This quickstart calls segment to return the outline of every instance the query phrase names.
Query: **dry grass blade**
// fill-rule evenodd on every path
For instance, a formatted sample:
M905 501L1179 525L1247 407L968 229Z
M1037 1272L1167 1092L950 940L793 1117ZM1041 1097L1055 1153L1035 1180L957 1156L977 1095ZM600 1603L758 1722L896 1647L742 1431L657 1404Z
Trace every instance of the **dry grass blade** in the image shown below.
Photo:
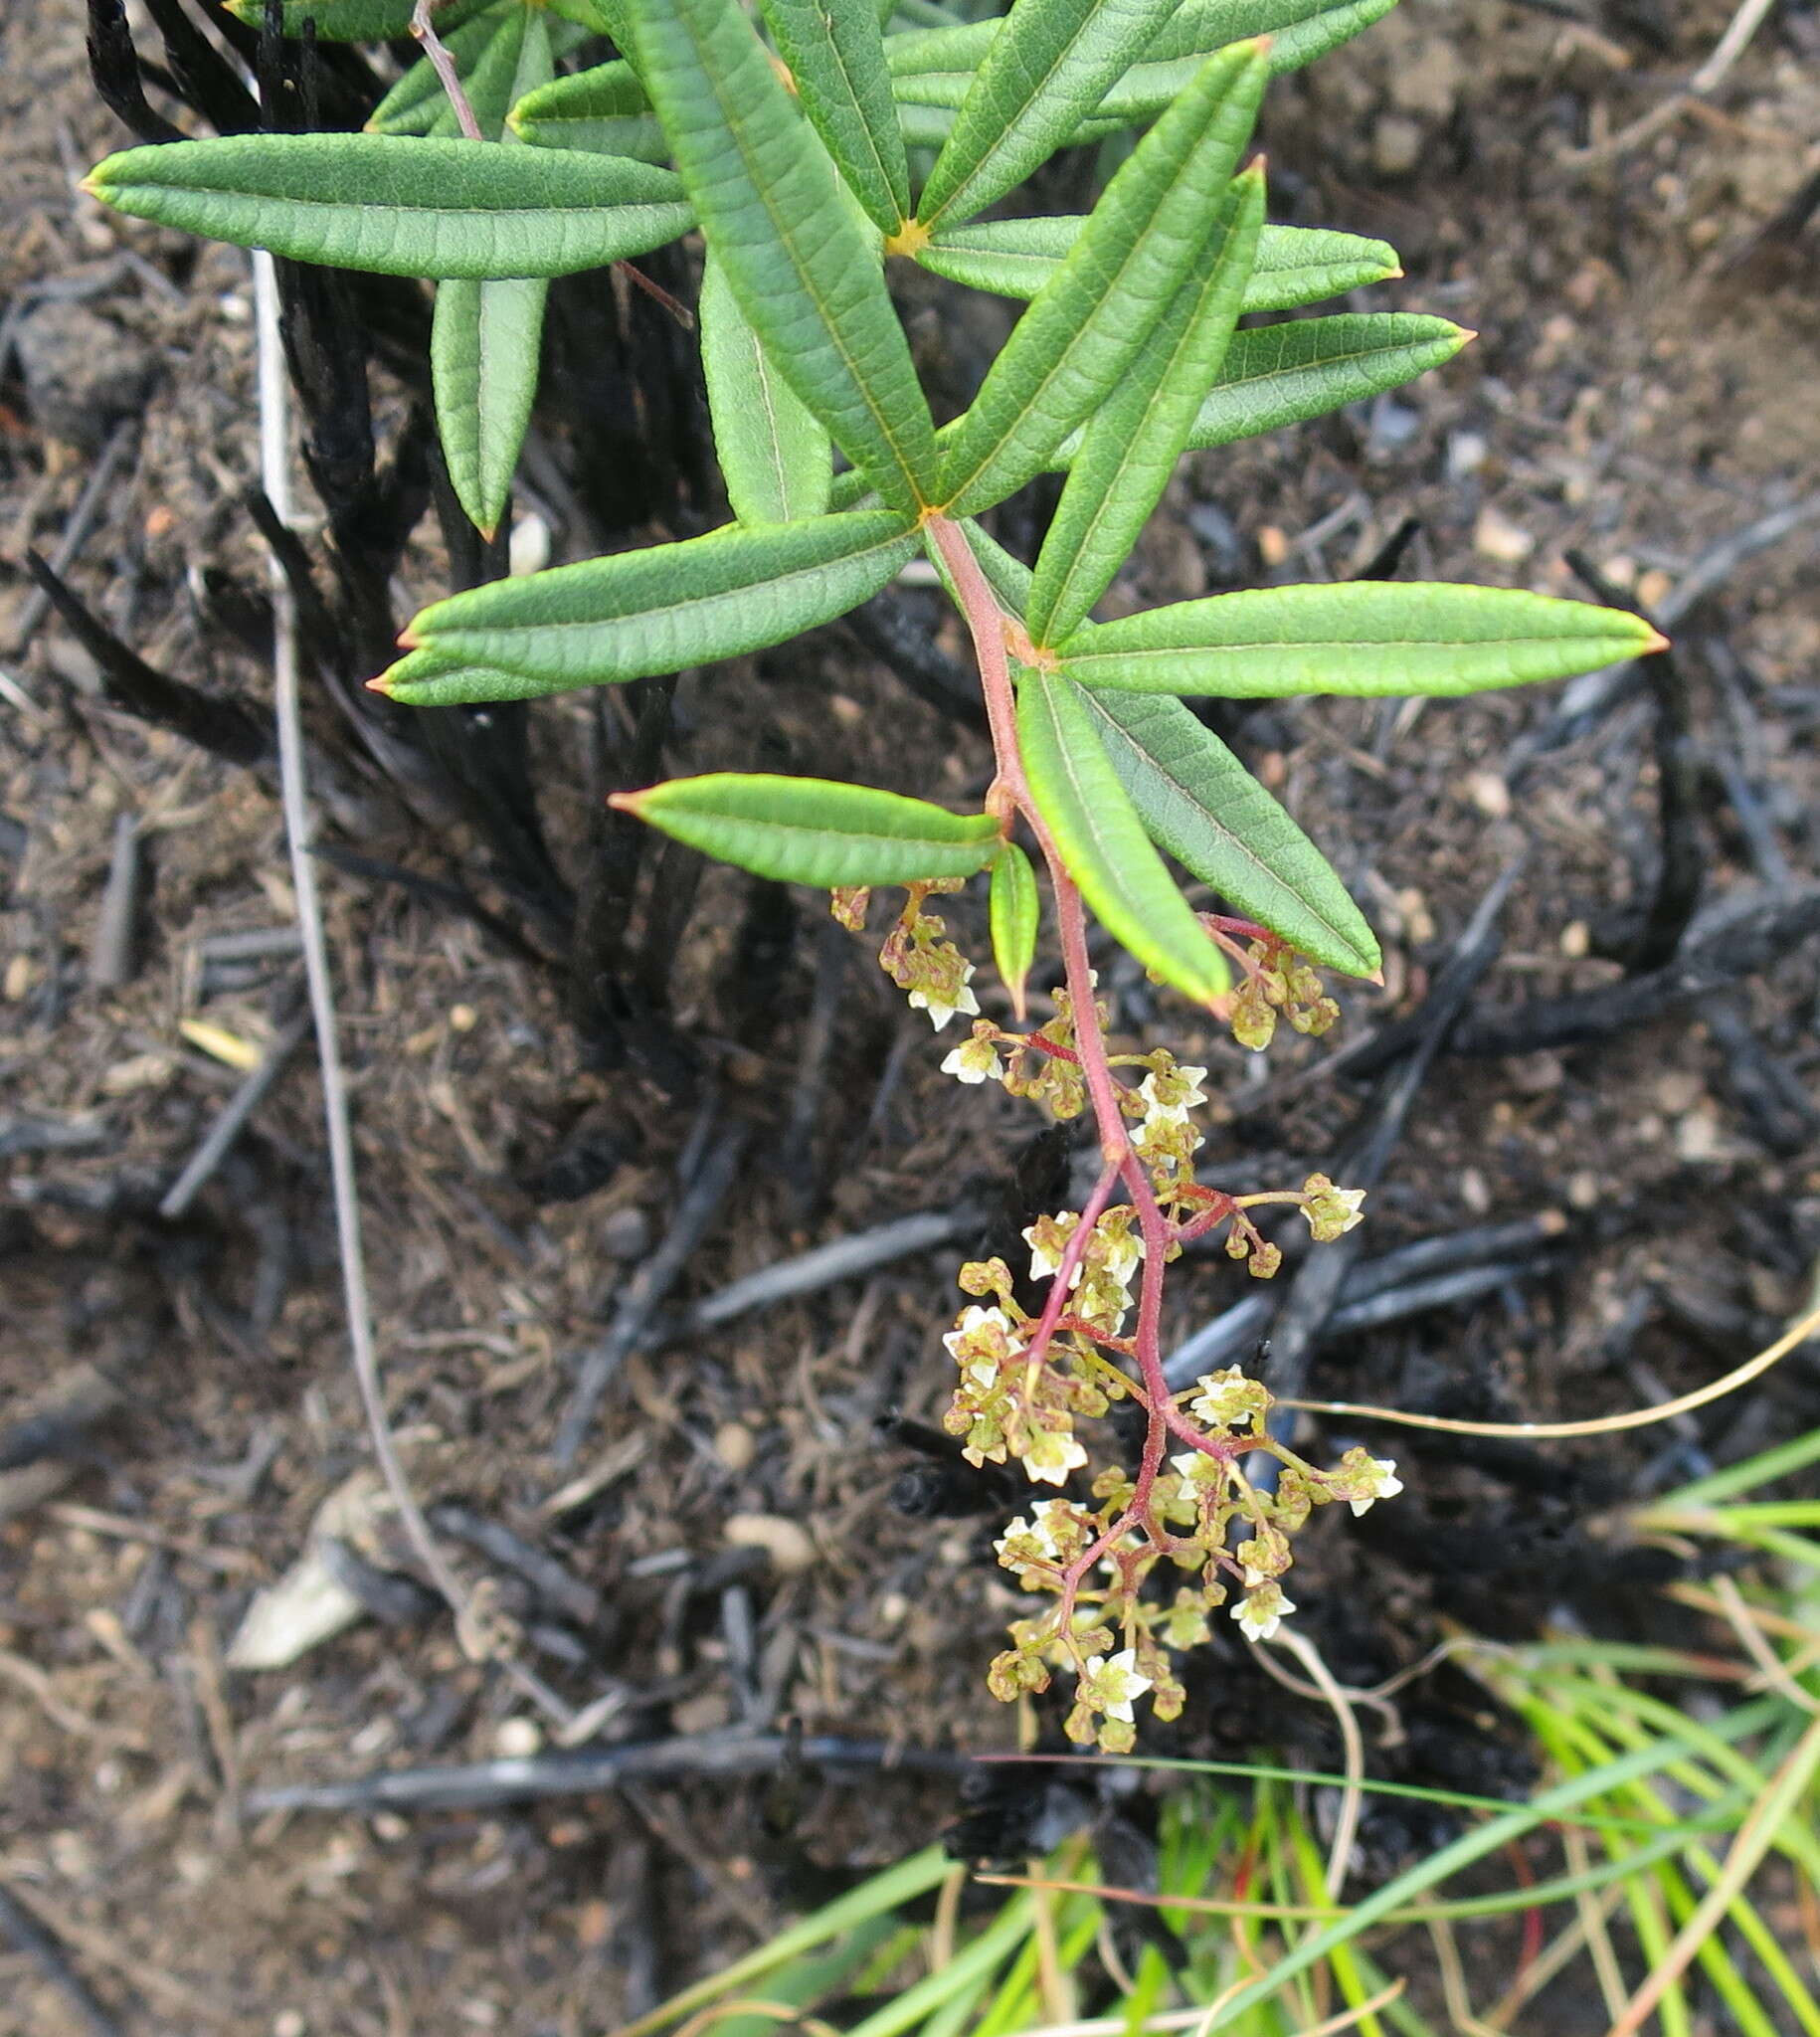
M1669 1989L1679 1980L1749 1881L1785 1819L1791 1815L1820 1765L1820 1720L1816 1720L1792 1751L1772 1784L1739 1827L1723 1870L1641 1987L1611 2025L1606 2037L1631 2037L1643 2027Z
M1720 1399L1752 1382L1820 1331L1819 1306L1798 1319L1776 1342L1716 1382L1671 1401L1607 1417L1555 1423L1494 1423L1422 1415L1369 1404L1334 1401L1287 1400L1277 1403L1316 1413L1364 1419L1454 1434L1546 1440L1613 1433L1652 1425Z

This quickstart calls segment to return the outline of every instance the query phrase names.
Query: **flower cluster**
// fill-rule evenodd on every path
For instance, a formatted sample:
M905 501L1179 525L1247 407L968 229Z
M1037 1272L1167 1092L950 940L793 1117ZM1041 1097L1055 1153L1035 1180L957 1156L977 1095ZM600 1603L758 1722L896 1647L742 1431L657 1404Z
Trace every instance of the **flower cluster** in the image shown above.
M1169 1657L1209 1639L1208 1615L1223 1606L1249 1640L1266 1641L1297 1608L1281 1581L1293 1565L1292 1538L1322 1505L1348 1503L1356 1515L1402 1490L1393 1463L1353 1447L1328 1471L1310 1464L1269 1433L1270 1394L1235 1366L1199 1379L1180 1409L1196 1424L1183 1433L1191 1446L1174 1455L1141 1502L1125 1473L1107 1472L1092 1484L1093 1506L1063 1496L1042 1501L1011 1522L995 1544L1000 1563L1026 1592L1046 1594L1056 1601L1042 1616L1012 1622L1012 1646L995 1661L989 1682L1001 1698L1047 1689L1054 1668L1072 1670L1077 1684L1065 1730L1075 1741L1122 1753L1134 1744L1133 1700L1147 1692L1160 1719L1177 1717L1184 1698ZM1259 1450L1278 1460L1275 1492L1253 1482L1243 1460ZM1173 1591L1146 1588L1159 1570L1178 1574Z
M1231 1000L1229 1017L1234 1035L1240 1044L1260 1052L1272 1042L1280 1013L1297 1032L1316 1037L1328 1031L1341 1016L1338 1004L1325 990L1317 973L1278 938L1267 933L1242 948L1228 939L1220 942L1239 964L1242 980ZM1215 921L1209 927L1217 940L1223 928Z
M1166 1049L1112 1055L1104 1042L1109 1019L1082 952L1070 961L1070 989L1052 991L1053 1018L1028 1031L1010 1031L981 1014L967 963L925 901L952 884L913 884L879 962L939 1029L959 1013L974 1022L941 1063L963 1085L994 1083L1066 1121L1093 1107L1107 1171L1086 1209L1042 1214L1023 1230L1030 1283L1047 1288L1036 1314L1016 1299L1028 1291L1000 1257L963 1265L958 1282L969 1298L944 1340L958 1377L944 1424L972 1464L1016 1462L1045 1494L1007 1524L994 1548L1020 1590L1050 1602L1010 1626L1011 1645L993 1662L988 1685L1002 1700L1047 1689L1057 1667L1075 1677L1068 1735L1114 1753L1133 1747L1139 1699L1164 1721L1178 1716L1185 1699L1171 1656L1207 1641L1222 1606L1250 1641L1266 1642L1297 1609L1283 1582L1293 1564L1292 1539L1322 1505L1348 1503L1356 1514L1400 1490L1393 1463L1352 1448L1328 1471L1304 1461L1269 1431L1270 1393L1236 1367L1202 1376L1186 1393L1170 1393L1157 1341L1163 1269L1187 1244L1223 1229L1225 1251L1258 1278L1275 1274L1283 1254L1252 1213L1272 1204L1299 1212L1317 1243L1340 1237L1363 1220L1364 1193L1311 1173L1300 1188L1236 1197L1198 1181L1195 1159L1204 1142L1192 1113L1207 1102L1207 1068L1181 1062ZM1246 921L1209 920L1209 930L1245 973L1231 1006L1242 1043L1265 1045L1280 1014L1300 1032L1323 1032L1338 1014L1315 974L1272 935ZM1130 1397L1144 1409L1148 1436L1139 1470L1104 1469L1080 1496L1090 1454L1077 1429ZM845 926L863 928L866 893L836 893L833 911ZM1277 1478L1254 1483L1245 1466L1259 1451L1276 1459ZM1110 1200L1120 1182L1131 1200Z

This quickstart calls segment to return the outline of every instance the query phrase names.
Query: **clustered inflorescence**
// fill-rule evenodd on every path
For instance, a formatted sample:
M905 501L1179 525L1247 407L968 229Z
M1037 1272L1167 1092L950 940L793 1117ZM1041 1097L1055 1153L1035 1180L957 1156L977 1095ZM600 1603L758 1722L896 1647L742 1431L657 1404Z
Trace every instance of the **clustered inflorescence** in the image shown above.
M1185 1697L1170 1655L1209 1639L1208 1616L1224 1605L1249 1638L1267 1640L1296 1608L1284 1589L1293 1537L1323 1504L1348 1503L1356 1515L1401 1489L1392 1462L1353 1447L1329 1470L1316 1469L1270 1432L1270 1392L1235 1366L1203 1377L1180 1396L1167 1390L1157 1337L1162 1270L1189 1242L1225 1226L1225 1251L1262 1279L1275 1274L1282 1256L1248 1212L1264 1204L1297 1207L1317 1242L1337 1238L1361 1222L1365 1195L1313 1173L1298 1190L1233 1197L1197 1182L1193 1159L1203 1140L1192 1120L1207 1072L1159 1048L1143 1054L1105 1054L1105 1065L1137 1076L1111 1084L1124 1122L1126 1166L1110 1165L1088 1206L1041 1216L1024 1231L1031 1281L1049 1283L1040 1314L1019 1307L1012 1272L1001 1258L964 1264L958 1282L971 1299L944 1340L960 1376L945 1421L972 1463L1019 1461L1034 1484L1061 1487L1090 1464L1076 1425L1131 1397L1147 1410L1147 1438L1140 1466L1100 1471L1082 1500L1056 1492L1010 1522L995 1544L1001 1565L1046 1606L1010 1627L1012 1645L993 1662L988 1684L1001 1700L1046 1689L1056 1666L1076 1676L1068 1736L1114 1753L1135 1742L1134 1702L1147 1694L1159 1719L1178 1717ZM959 1014L973 1019L970 1036L948 1053L942 1068L967 1085L992 1081L1067 1120L1090 1102L1077 1012L1067 989L1053 992L1054 1017L1027 1032L1011 1032L980 1015L969 965L924 903L941 885L915 885L881 952L881 966L940 1029ZM1228 1015L1243 1044L1266 1045L1281 1015L1300 1032L1324 1032L1339 1015L1314 972L1261 927L1209 917L1205 924L1243 972ZM836 893L835 916L854 929L863 926L865 894ZM1274 1490L1247 1475L1246 1459L1261 1451L1277 1461ZM1176 1574L1174 1593L1147 1587L1164 1565ZM1110 1203L1119 1180L1137 1190L1134 1202ZM1107 1016L1096 1004L1095 1045Z

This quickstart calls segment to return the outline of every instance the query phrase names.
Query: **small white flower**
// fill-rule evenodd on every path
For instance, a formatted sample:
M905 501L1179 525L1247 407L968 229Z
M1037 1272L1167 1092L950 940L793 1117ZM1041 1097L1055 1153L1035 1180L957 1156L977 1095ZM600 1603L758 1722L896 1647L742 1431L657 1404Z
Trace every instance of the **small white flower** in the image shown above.
M910 1008L927 1011L934 1027L938 1031L944 1028L957 1012L969 1016L977 1016L980 1012L979 1002L966 981L974 974L973 964L964 964L965 975L954 1004L946 1004L933 1000L925 991L913 990L907 995Z
M1350 1499L1351 1510L1355 1517L1363 1516L1377 1499L1393 1497L1404 1489L1402 1482L1394 1476L1394 1459L1367 1459L1374 1478L1371 1491Z
M970 1384L983 1390L990 1390L998 1384L998 1366L991 1361L975 1360L966 1367L966 1376Z
M958 1363L966 1364L975 1355L962 1348L964 1344L981 1335L996 1332L1007 1342L1011 1326L1003 1311L998 1308L970 1305L963 1312L957 1327L943 1336L944 1345Z
M1000 1057L989 1045L971 1042L951 1050L941 1063L941 1071L952 1075L965 1084L973 1085L1001 1079L1003 1070Z
M1065 1523L1075 1519L1073 1510L1066 1501L1059 1499L1047 1499L1032 1503L1031 1511L1033 1519L1030 1532L1046 1556L1054 1560L1060 1560L1061 1550L1057 1535L1057 1515Z
M1152 1681L1138 1670L1135 1649L1126 1649L1108 1658L1090 1658L1081 1669L1082 1681L1092 1680L1097 1699L1096 1709L1102 1710L1107 1718L1128 1723L1133 1721L1132 1702L1152 1688Z
M1231 1612L1249 1637L1260 1641L1269 1639L1277 1630L1284 1618L1296 1610L1296 1606L1282 1592L1280 1586L1266 1582L1254 1588L1231 1608Z
M1196 1487L1212 1484L1220 1477L1223 1468L1213 1456L1200 1450L1189 1450L1177 1454L1170 1459L1171 1465L1183 1480Z
M1030 1278L1035 1281L1053 1277L1059 1272L1064 1251L1078 1225L1079 1217L1075 1212L1064 1212L1055 1218L1025 1227L1020 1234L1031 1249ZM1070 1289L1079 1285L1084 1269L1084 1260L1077 1259L1070 1276ZM1041 1242L1045 1224L1055 1238L1053 1245Z
M1088 1460L1086 1451L1072 1435L1063 1430L1041 1430L1036 1433L1023 1455L1024 1468L1031 1480L1059 1485L1065 1483L1070 1471L1085 1465Z
M1159 1077L1153 1070L1139 1086L1138 1093L1146 1105L1145 1122L1178 1123L1186 1122L1189 1109L1206 1101L1205 1092L1198 1086L1209 1071L1204 1067L1180 1064L1168 1077L1171 1087L1185 1083L1185 1090L1179 1101L1167 1101L1159 1097L1157 1086Z
M1262 1389L1235 1366L1214 1374L1199 1377L1196 1383L1202 1390L1189 1402L1189 1411L1209 1427L1225 1426L1246 1427L1253 1425L1263 1398Z

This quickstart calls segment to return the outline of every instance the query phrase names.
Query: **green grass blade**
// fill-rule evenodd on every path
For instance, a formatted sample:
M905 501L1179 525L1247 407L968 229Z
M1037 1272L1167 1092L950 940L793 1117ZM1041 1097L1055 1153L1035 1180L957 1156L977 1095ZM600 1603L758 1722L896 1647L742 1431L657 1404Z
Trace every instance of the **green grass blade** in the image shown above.
M876 10L867 0L760 0L761 12L793 77L804 108L863 209L883 233L894 234L910 214L909 176Z
M431 364L439 436L455 495L474 526L490 537L503 514L537 387L541 339L549 280L536 278L480 280L450 278L438 285L432 329Z
M831 478L831 447L827 434L782 378L727 285L718 262L710 256L704 263L698 309L701 354L716 452L734 513L744 523L781 523L819 515L826 510Z
M652 2011L620 2028L614 2037L644 2037L682 2019L718 1999L744 1991L770 1973L847 1932L863 1930L870 1922L928 1894L947 1878L954 1866L939 1845L930 1845L893 1868L874 1876L727 1966L688 1987Z
M797 394L888 503L908 510L928 501L935 463L933 426L876 255L819 139L787 94L737 0L643 0L637 13L634 58L662 123L708 242L741 308Z
M1014 1953L1031 1930L1032 1905L1026 1896L1010 1901L989 1928L959 1950L940 1970L932 1972L851 2028L845 2037L898 2037L916 2026L952 1998L987 1984L1001 1962Z
M415 278L550 277L604 265L647 251L683 233L692 220L677 179L663 170L631 160L553 154L496 143L360 134L240 135L135 148L110 156L85 182L91 195L129 216L302 261Z
M1119 168L1054 277L1033 299L995 361L971 409L945 435L940 490L952 515L971 515L1011 492L1044 466L1057 445L1109 394L1184 278L1248 139L1265 81L1265 66L1254 46L1210 58L1195 80Z
M1332 868L1285 810L1212 732L1179 701L1166 695L1121 694L1105 690L1084 693L1084 701L1119 777L1152 839L1204 882L1315 961L1365 979L1376 976L1382 964L1378 945L1369 927Z
M1077 687L1064 675L1025 670L1018 678L1018 733L1031 792L1067 866L1097 918L1140 961L1186 995L1205 1005L1224 994L1230 982L1225 959L1200 926L1154 848L1102 746Z
M1655 1772L1690 1750L1687 1739L1673 1735L1586 1773L1569 1777L1531 1801L1465 1834L1370 1893L1339 1920L1289 1945L1272 1969L1241 1987L1210 2013L1202 2028L1206 2035L1229 2028L1278 1991L1289 1980L1317 1965L1339 1944L1352 1942L1386 1915L1401 1910L1425 1892L1554 1816L1640 1776ZM1777 1701L1761 1700L1736 1710L1715 1726L1727 1738L1737 1739L1770 1723L1781 1708Z
M1217 375L1240 312L1263 218L1265 179L1256 165L1233 180L1209 224L1204 249L1115 390L1088 424L1036 562L1024 623L1035 646L1060 642L1078 629L1125 562L1169 482L1202 399Z
M1298 308L1402 275L1395 252L1384 243L1336 232L1265 224L1259 237L1255 262L1241 306L1246 314ZM1077 238L1085 218L1082 214L988 221L948 231L918 253L919 265L950 279L999 294L1028 299L1048 280Z
M1040 897L1030 858L1016 844L1006 840L993 866L989 902L989 922L996 969L1010 994L1015 1014L1021 1018L1025 1008L1025 983L1034 958L1040 920Z
M1666 1510L1710 1506L1791 1475L1820 1462L1820 1427L1808 1433L1704 1477L1659 1498L1653 1505Z
M380 686L408 704L429 705L480 698L520 698L661 673L770 647L840 615L875 593L917 549L918 536L892 513L875 511L819 518L787 527L730 526L703 537L631 551L477 588L433 605L418 616L401 643L469 667L509 675L514 690L481 696L395 666Z
M1174 0L1017 0L985 54L952 131L917 202L917 216L925 228L969 218L1014 187L1064 143L1174 10Z
M526 94L509 112L507 124L519 138L534 145L626 156L655 163L668 161L668 143L630 63L615 61L556 81Z
M971 876L985 867L997 850L1000 827L992 815L957 815L924 801L846 783L762 774L719 773L673 780L643 791L615 795L610 803L701 852L770 879L829 888L907 883L923 879Z
M1177 694L1208 693L1237 699L1325 693L1358 697L1466 694L1492 688L1557 679L1600 668L1660 648L1664 640L1645 621L1618 611L1512 590L1431 584L1356 583L1251 590L1159 608L1084 631L1060 648L1064 669L1081 684Z

